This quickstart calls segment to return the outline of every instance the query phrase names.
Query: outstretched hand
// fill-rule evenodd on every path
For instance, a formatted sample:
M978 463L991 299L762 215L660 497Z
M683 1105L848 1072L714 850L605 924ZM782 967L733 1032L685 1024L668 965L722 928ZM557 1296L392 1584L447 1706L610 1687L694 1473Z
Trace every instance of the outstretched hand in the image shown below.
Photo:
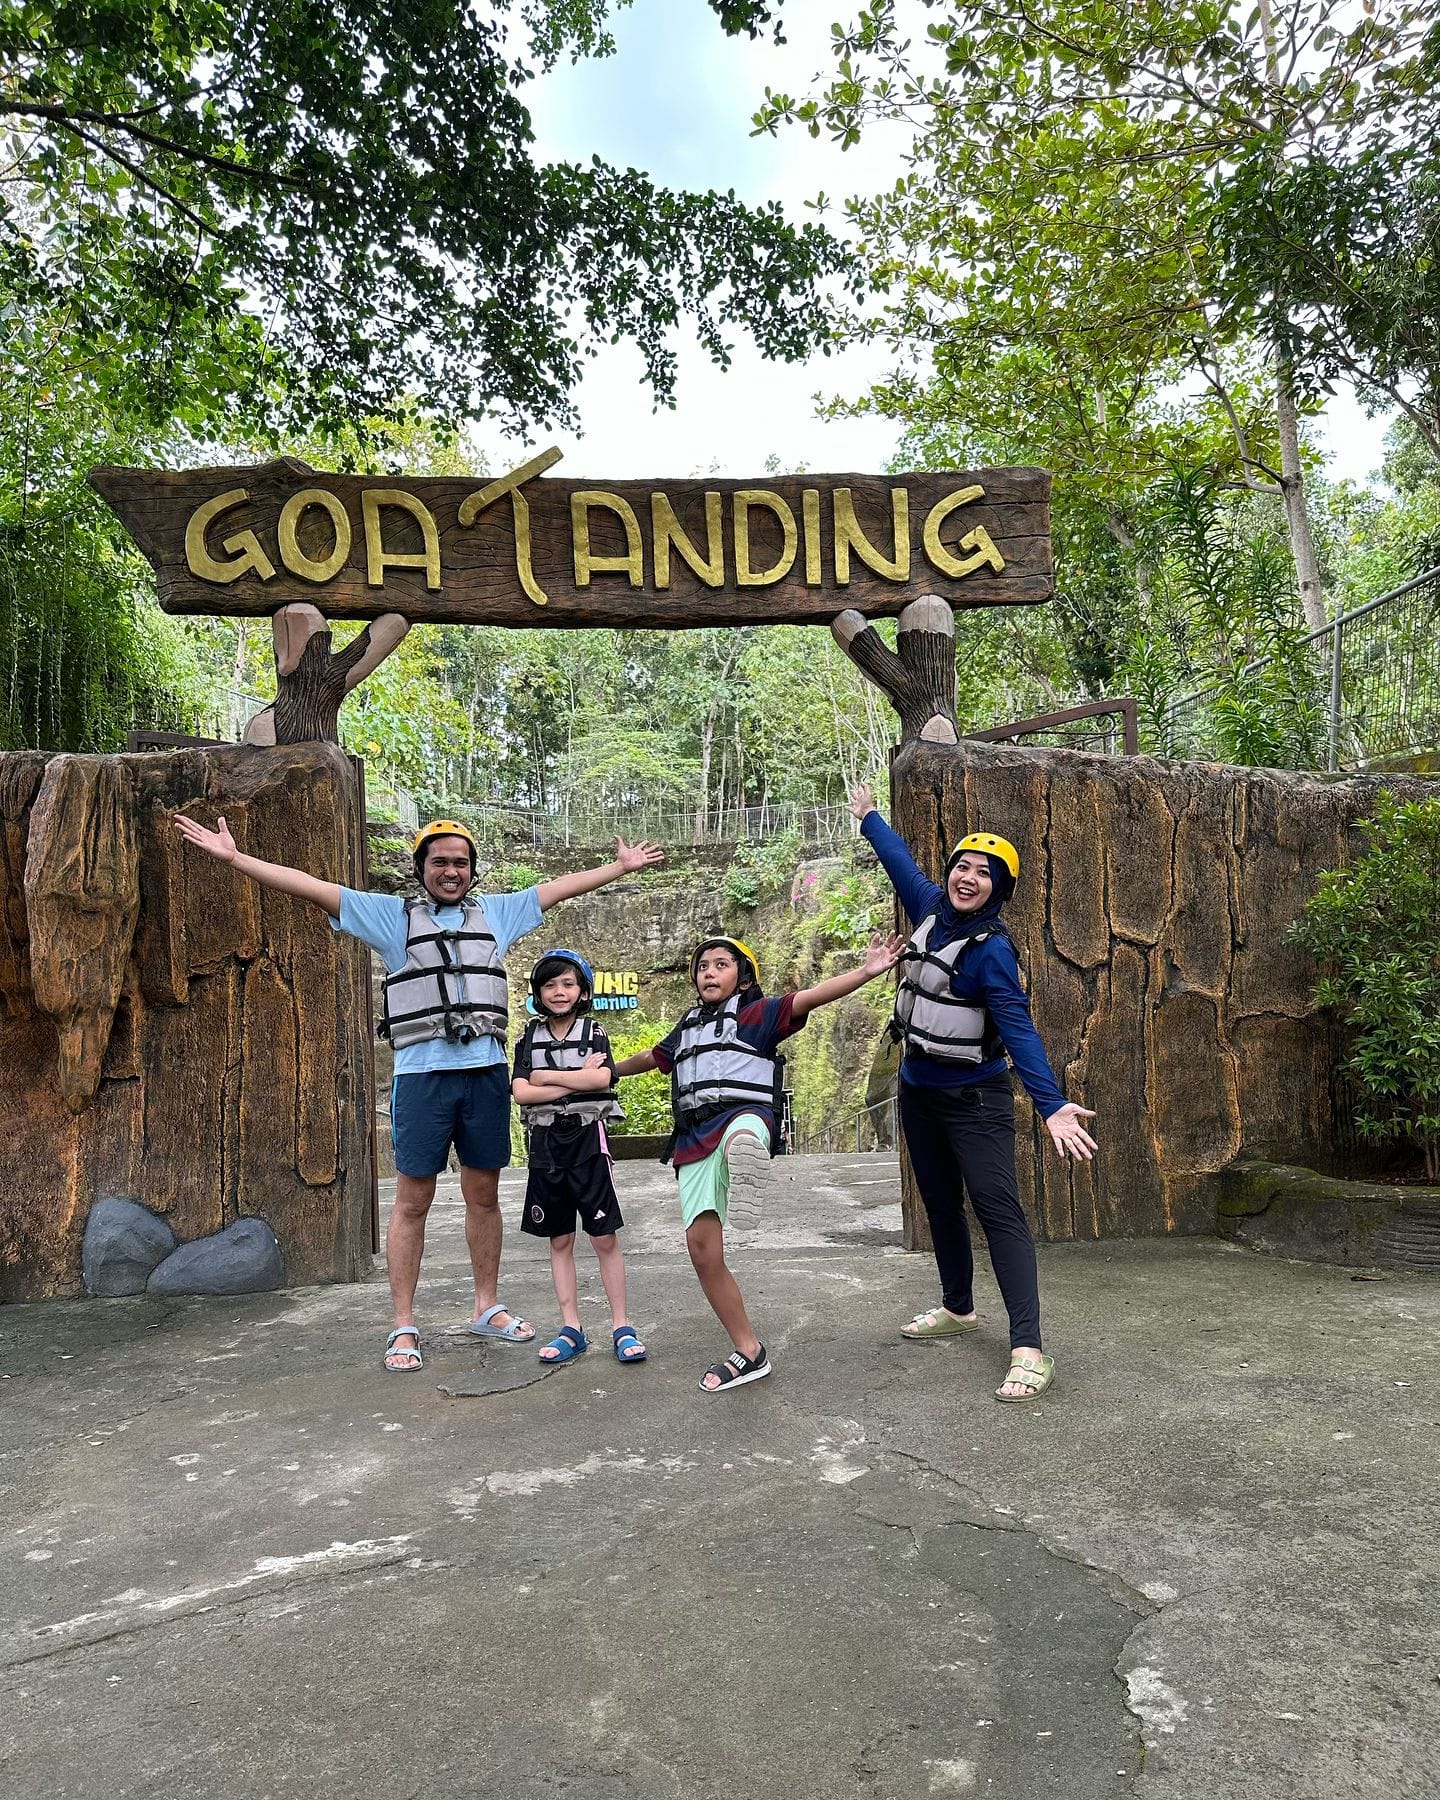
M174 825L184 840L217 859L224 862L232 862L237 854L237 847L223 815L218 818L216 830L208 829L182 813L175 816Z
M856 820L862 820L876 805L872 788L867 784L862 784L849 791L849 808Z
M1092 1119L1096 1116L1093 1110L1085 1109L1074 1103L1068 1103L1046 1118L1045 1125L1056 1148L1062 1158L1068 1155L1079 1160L1092 1160L1098 1145L1081 1123L1081 1119Z
M907 939L898 933L886 934L873 934L864 959L863 965L868 975L877 975L895 966L906 947Z
M644 842L629 846L623 838L617 837L617 861L624 872L629 873L664 861L664 851L656 844Z

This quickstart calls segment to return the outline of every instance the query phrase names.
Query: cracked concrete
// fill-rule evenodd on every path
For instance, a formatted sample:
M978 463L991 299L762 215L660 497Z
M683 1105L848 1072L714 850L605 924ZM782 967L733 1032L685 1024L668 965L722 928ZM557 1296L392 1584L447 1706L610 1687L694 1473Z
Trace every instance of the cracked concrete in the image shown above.
M982 1332L947 1344L906 1344L894 1327L934 1296L929 1260L901 1254L894 1159L840 1157L781 1164L770 1215L736 1265L777 1366L773 1379L716 1401L696 1391L700 1370L724 1349L683 1254L669 1175L622 1164L634 1317L653 1354L635 1369L613 1362L595 1264L582 1245L582 1308L595 1348L570 1368L542 1371L530 1350L470 1339L459 1195L441 1191L421 1298L426 1371L396 1378L378 1366L387 1318L382 1283L232 1299L55 1303L1 1310L0 1577L0 1790L73 1797L478 1794L648 1800L730 1795L901 1800L919 1794L1171 1800L1435 1795L1440 1537L1433 1473L1440 1432L1434 1385L1440 1282L1272 1262L1209 1240L1045 1246L1040 1255L1057 1389L1031 1409L993 1406L1005 1341L993 1290L981 1276ZM553 1329L544 1249L514 1230L523 1174L506 1176L505 1297Z

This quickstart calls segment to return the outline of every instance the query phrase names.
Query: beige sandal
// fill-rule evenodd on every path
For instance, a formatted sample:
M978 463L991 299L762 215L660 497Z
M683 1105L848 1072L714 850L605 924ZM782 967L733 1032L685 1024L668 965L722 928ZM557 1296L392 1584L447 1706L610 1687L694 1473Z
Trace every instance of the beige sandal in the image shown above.
M997 1390L994 1397L1002 1403L1026 1403L1038 1397L1053 1383L1055 1370L1054 1358L1043 1353L1037 1358L1014 1356L1002 1386L1014 1384L1023 1386L1027 1391L1019 1395L1009 1395Z
M979 1329L979 1319L959 1320L941 1306L921 1313L900 1328L901 1335L912 1340L931 1340L960 1335Z

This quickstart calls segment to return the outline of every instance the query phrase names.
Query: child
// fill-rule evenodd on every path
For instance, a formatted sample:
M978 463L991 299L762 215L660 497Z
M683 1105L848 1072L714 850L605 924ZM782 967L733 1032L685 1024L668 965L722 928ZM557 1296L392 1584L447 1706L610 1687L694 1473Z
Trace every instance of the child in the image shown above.
M995 1397L1002 1402L1024 1402L1040 1396L1054 1380L1054 1360L1042 1350L1037 1269L1032 1236L1018 1197L1013 1089L1006 1057L1014 1062L1059 1154L1090 1160L1097 1146L1080 1121L1096 1116L1061 1094L1032 1020L1015 953L999 911L1013 893L1020 873L1019 855L1011 843L985 831L963 837L947 863L943 887L921 872L906 844L883 820L866 785L849 797L863 835L875 850L915 931L905 948L893 1028L903 1047L899 1108L910 1161L930 1223L943 1301L900 1327L903 1336L921 1341L956 1336L978 1328L972 1293L973 1259L962 1197L967 1193L984 1233L1010 1320L1011 1365Z
M544 910L663 860L657 846L617 842L617 858L601 867L560 876L513 895L474 895L479 846L462 822L431 820L413 838L412 861L421 894L410 900L351 888L240 852L222 816L213 831L182 814L173 821L185 841L264 887L315 904L330 917L333 928L361 939L381 956L387 969L382 1030L395 1049L392 1120L398 1181L386 1238L386 1258L394 1315L382 1362L391 1373L418 1372L424 1364L413 1310L429 1211L452 1145L457 1154L475 1296L468 1329L474 1335L517 1344L534 1339L533 1328L498 1299L502 1222L498 1202L499 1170L510 1161L509 1095L505 1078L508 993L503 958L512 942L540 924Z
M738 1284L725 1263L723 1233L730 1205L743 1197L753 1203L769 1165L774 1116L774 1068L777 1045L800 1029L815 1007L840 999L895 965L904 943L900 938L873 937L861 967L801 991L767 999L761 994L757 961L743 941L718 934L704 939L691 957L690 974L699 1000L659 1045L619 1062L615 1072L620 1078L658 1068L671 1075L675 1125L672 1147L689 1253L707 1299L735 1346L731 1356L709 1368L699 1384L704 1393L720 1393L768 1376L772 1365L750 1322Z
M527 1133L529 1173L521 1230L549 1241L552 1278L563 1318L560 1333L538 1352L543 1363L569 1362L589 1348L579 1317L574 1246L577 1214L593 1243L612 1316L612 1347L618 1362L639 1363L648 1352L627 1319L625 1272L617 1235L624 1222L614 1186L605 1129L607 1119L623 1116L613 1089L614 1065L606 1033L589 1018L594 983L589 964L574 951L556 948L545 953L530 972L530 987L535 1013L513 1052L512 1088Z

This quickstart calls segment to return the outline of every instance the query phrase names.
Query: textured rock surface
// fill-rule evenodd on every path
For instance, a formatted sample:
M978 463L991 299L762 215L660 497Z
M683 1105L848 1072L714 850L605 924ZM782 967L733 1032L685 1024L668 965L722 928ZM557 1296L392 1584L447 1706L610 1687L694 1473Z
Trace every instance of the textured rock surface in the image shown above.
M57 756L47 764L31 810L25 857L24 894L30 945L30 972L35 1004L58 1025L58 1078L61 1098L68 1109L78 1113L94 1098L127 972L140 901L134 759L94 756Z
M165 1295L200 1294L220 1295L267 1292L285 1284L284 1262L276 1235L263 1220L244 1217L219 1233L182 1245L157 1266L148 1281L148 1292Z
M984 827L1012 839L1022 858L1022 879L1007 914L1049 1056L1066 1096L1095 1109L1100 1153L1093 1164L1060 1163L1026 1100L1020 1098L1018 1152L1022 1196L1041 1235L1057 1239L1214 1229L1213 1173L1241 1155L1344 1173L1355 1153L1350 1098L1337 1077L1338 1030L1311 1007L1313 965L1286 936L1322 870L1346 861L1382 781L1376 778L1337 779L1226 766L961 743L954 747L906 745L892 764L895 823L937 879L950 849L966 831ZM906 1172L906 1242L927 1248L929 1233ZM1425 778L1390 777L1385 784L1404 792L1433 792Z
M118 1297L143 1292L151 1274L176 1248L176 1236L167 1223L133 1198L104 1197L91 1206L82 1241L82 1280L86 1292L97 1297Z
M1321 1175L1310 1169L1241 1159L1220 1173L1215 1179L1220 1234L1252 1248L1292 1258L1355 1265L1440 1270L1440 1186L1410 1186Z
M267 893L181 843L170 820L181 808L208 824L224 812L241 849L357 885L364 881L351 764L333 747L175 751L105 759L0 756L0 1138L7 1148L7 1180L0 1187L0 1300L79 1291L82 1231L95 1198L134 1193L184 1241L206 1236L249 1214L270 1221L294 1281L352 1279L369 1268L372 1250L369 1098L371 1082L367 955L308 905ZM89 1103L72 1113L61 1091L61 1029L36 1002L78 984L84 958L66 951L71 978L40 967L42 941L20 903L27 890L44 895L41 913L58 922L48 943L79 945L81 932L95 932L95 957L108 995L116 971L111 929L127 949L108 1029L98 1004L65 1026L83 1038L72 1071L100 1053L98 1084ZM88 907L64 845L92 827L117 846L133 840L138 896L135 918ZM65 793L75 804L42 806L43 796ZM116 772L102 781L90 772L99 763Z

